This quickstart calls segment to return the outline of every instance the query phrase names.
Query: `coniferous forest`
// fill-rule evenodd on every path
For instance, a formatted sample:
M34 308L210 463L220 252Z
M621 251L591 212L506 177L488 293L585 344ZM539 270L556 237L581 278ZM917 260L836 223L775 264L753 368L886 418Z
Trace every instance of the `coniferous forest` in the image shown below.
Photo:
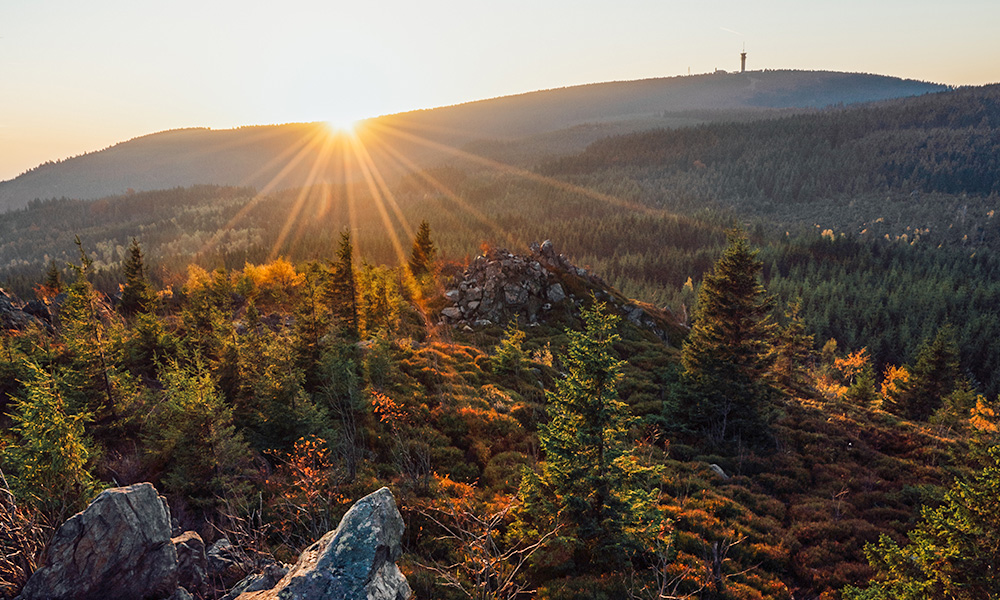
M853 107L624 135L597 141L584 151L516 169L464 157L387 182L354 181L273 192L209 185L128 194L96 200L42 199L0 218L0 279L10 301L36 317L5 321L0 356L2 511L0 594L14 597L38 562L51 531L106 487L150 480L167 498L181 526L212 540L225 535L246 552L246 565L286 561L335 525L355 500L386 484L394 491L406 524L402 569L418 598L992 598L1000 594L998 536L1000 346L998 228L1000 88L983 86ZM544 267L566 292L540 317L453 327L444 317L469 265L547 239L578 268ZM631 317L630 306L658 315L657 327Z

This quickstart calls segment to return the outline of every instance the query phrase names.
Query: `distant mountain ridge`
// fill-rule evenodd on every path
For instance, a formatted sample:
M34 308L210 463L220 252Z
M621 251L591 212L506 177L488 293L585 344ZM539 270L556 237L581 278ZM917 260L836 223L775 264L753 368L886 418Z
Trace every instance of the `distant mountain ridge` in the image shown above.
M432 164L470 144L498 142L515 144L549 137L533 146L536 154L579 151L592 141L614 134L671 127L733 116L731 111L761 111L792 108L813 109L832 105L883 100L946 90L947 86L875 75L814 71L760 71L602 83L533 92L381 117L366 121L373 159L394 165L388 172L400 174ZM320 182L361 176L361 162L347 164L337 156L350 148L343 139L333 141L322 123L243 127L224 131L199 128L172 130L135 138L105 149L61 161L45 163L9 181L0 182L0 211L21 208L34 199L61 198L92 199L116 194L202 184L253 186L258 189L284 189ZM695 110L702 112L696 119L679 113ZM706 111L730 111L717 117L706 115Z

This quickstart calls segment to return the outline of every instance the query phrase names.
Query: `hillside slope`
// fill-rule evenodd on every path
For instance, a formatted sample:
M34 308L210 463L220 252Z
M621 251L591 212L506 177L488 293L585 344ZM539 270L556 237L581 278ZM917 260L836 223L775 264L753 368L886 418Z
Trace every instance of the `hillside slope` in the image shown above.
M488 153L506 160L518 160L517 141L527 138L525 152L530 161L549 152L575 152L601 137L646 129L681 126L719 119L748 118L732 111L760 112L780 108L811 108L916 95L942 90L944 86L875 75L798 71L771 71L740 74L717 74L595 84L529 93L383 117L369 121L366 134L374 147L395 162L400 173L434 163L449 155L446 148L461 148L479 140L513 143L515 149ZM34 199L67 198L90 199L116 194L202 184L235 185L282 189L323 181L335 181L345 177L343 155L350 146L320 124L291 124L240 128L232 130L182 129L148 135L82 156L44 164L8 181L0 182L0 211L21 208ZM348 179L357 178L364 171L359 162L346 165ZM698 115L675 114L698 109Z

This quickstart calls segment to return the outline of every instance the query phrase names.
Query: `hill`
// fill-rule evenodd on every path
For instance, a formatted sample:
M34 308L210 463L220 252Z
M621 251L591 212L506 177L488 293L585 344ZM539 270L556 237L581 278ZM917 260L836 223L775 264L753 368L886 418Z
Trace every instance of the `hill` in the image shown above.
M452 106L387 116L367 121L366 136L399 164L401 174L454 157L450 149L466 148L523 165L550 154L576 152L601 137L655 128L683 126L722 119L758 119L779 109L804 109L917 95L942 90L944 86L875 75L798 71L768 71L739 74L717 74L596 84L528 93ZM55 198L92 199L111 195L200 184L250 186L260 189L285 189L323 181L362 178L364 167L351 163L345 169L343 157L350 144L320 123L247 127L231 130L185 129L157 133L124 142L97 152L44 164L0 185L0 211L23 207L31 200Z

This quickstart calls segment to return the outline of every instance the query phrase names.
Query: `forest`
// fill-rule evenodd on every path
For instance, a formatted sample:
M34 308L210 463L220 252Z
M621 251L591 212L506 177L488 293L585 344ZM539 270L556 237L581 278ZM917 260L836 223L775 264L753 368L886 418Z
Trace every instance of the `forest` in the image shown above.
M267 560L293 561L300 549L334 526L353 501L385 484L394 490L407 526L402 568L418 598L990 598L1000 592L989 573L995 564L998 409L1000 334L996 237L998 90L989 86L779 118L619 136L529 169L501 169L469 157L374 187L358 181L262 194L250 187L197 186L87 200L38 200L0 219L0 279L14 302L36 300L49 314L31 326L5 329L0 350L4 527L0 593L13 597L35 565L51 530L105 487L150 480L167 496L182 525L210 540L226 534L248 549L247 569ZM529 242L546 240L597 279L551 266L548 273L572 293L539 322L490 323L467 330L441 324L447 298L471 263L501 247L526 256ZM619 299L630 297L674 320L666 340L627 318Z

